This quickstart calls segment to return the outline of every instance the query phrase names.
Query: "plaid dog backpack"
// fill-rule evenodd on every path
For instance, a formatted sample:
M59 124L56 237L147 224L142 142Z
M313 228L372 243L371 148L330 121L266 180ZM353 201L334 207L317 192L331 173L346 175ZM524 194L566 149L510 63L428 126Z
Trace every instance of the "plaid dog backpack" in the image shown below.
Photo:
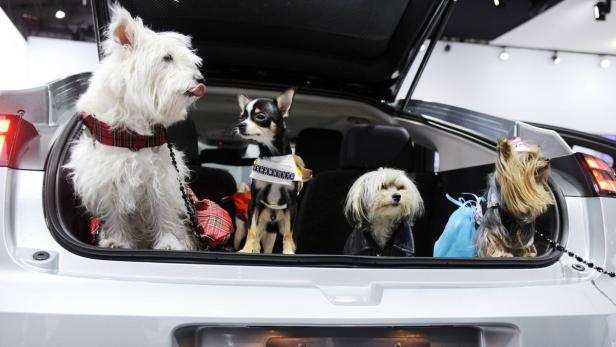
M192 190L187 187L188 198L193 202L194 209L197 226L192 230L195 236L200 242L203 249L210 249L225 245L229 240L233 232L233 224L228 212L212 201L207 199L199 200ZM97 244L99 235L105 223L98 218L91 218L89 225L92 238L92 243Z
M205 199L199 200L192 190L188 187L188 196L193 202L197 224L196 231L193 227L193 232L197 238L201 242L205 249L209 249L225 245L230 238L233 232L233 223L227 211L211 200Z

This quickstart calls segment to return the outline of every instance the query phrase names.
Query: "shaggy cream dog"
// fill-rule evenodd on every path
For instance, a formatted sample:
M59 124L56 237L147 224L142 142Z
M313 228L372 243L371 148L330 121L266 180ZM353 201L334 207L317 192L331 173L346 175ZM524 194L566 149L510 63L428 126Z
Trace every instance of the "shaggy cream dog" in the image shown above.
M414 219L423 213L423 201L417 187L404 171L388 168L380 168L360 176L354 183L347 194L344 211L348 222L354 229L348 238L344 248L344 254L355 255L414 256L415 252L413 237L411 229Z
M116 248L148 248L174 250L195 250L198 242L190 231L186 208L179 189L179 182L186 180L188 170L182 159L183 154L175 149L179 176L172 164L169 151L165 144L136 150L100 143L85 126L82 135L72 146L70 159L65 168L72 170L70 175L77 193L88 212L104 222L98 241L98 246ZM190 37L174 32L155 32L144 26L140 18L133 18L128 11L116 5L112 9L112 17L104 44L104 57L91 79L89 87L77 102L77 110L115 129L120 129L143 135L153 135L153 129L164 127L186 118L188 107L206 92L200 70L201 60L192 50Z

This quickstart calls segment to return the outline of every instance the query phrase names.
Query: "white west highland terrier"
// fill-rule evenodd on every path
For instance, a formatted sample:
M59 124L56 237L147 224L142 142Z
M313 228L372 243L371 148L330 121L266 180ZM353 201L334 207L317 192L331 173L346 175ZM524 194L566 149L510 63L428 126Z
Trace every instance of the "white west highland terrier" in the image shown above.
M140 18L132 18L129 12L119 6L114 6L104 46L105 55L90 81L89 87L77 102L77 109L81 112L84 125L83 135L73 144L67 168L71 170L71 177L77 194L90 214L102 221L98 246L114 248L148 248L174 250L197 250L197 241L187 224L187 212L179 187L179 179L184 181L188 174L188 170L182 159L184 153L174 150L180 177L172 165L169 151L166 145L166 134L164 127L186 118L188 107L206 92L200 71L201 59L192 51L190 37L174 32L155 32L144 26Z

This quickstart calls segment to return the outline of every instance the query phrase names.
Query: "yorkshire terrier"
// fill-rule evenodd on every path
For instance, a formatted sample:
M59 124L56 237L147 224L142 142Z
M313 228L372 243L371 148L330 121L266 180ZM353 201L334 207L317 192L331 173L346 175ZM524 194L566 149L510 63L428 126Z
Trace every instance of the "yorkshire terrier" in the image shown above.
M294 254L296 247L293 237L292 229L297 208L297 197L302 182L292 181L284 183L273 183L269 181L260 180L253 177L251 188L251 198L248 208L248 229L244 246L239 252L246 253L260 253L263 245L263 253L272 253L277 233L283 236L282 249L283 254ZM259 158L275 160L284 156L291 156L292 152L287 133L285 121L288 117L294 94L294 90L290 89L274 99L261 98L251 99L243 95L239 95L238 100L241 111L237 132L241 138L255 143L259 146L260 152ZM253 175L256 169L260 174L277 178L284 176L286 172L256 165L253 168ZM291 162L294 170L298 161L298 157L292 157Z
M536 218L545 212L549 206L553 204L553 199L547 185L549 173L549 161L541 156L539 147L526 144L517 138L510 141L506 140L499 140L497 146L496 171L487 178L489 186L485 203L482 205L483 217L477 230L475 242L478 256L483 257L533 257L538 254L534 244L535 222Z
M343 253L347 255L404 256L415 256L414 242L411 227L415 218L423 214L423 201L414 183L403 171L389 168L380 168L360 176L351 187L346 199L344 211L347 220L354 228L347 240L344 247Z

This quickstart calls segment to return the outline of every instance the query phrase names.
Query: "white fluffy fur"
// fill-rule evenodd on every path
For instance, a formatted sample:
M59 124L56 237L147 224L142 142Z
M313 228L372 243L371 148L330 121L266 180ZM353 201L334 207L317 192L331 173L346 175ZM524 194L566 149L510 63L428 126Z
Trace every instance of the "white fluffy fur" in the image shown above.
M373 239L382 247L386 244L394 230L394 226L400 221L406 219L412 226L412 220L423 213L423 201L414 183L403 171L389 168L379 168L378 170L372 171L360 176L353 184L348 193L345 204L345 215L347 219L355 228L366 227L371 230ZM397 204L393 198L393 194L400 194L400 200Z
M128 149L109 146L95 142L86 131L72 146L70 159L66 166L70 171L76 192L89 212L105 222L100 237L99 246L105 247L186 250L195 250L198 244L186 224L186 211L179 189L179 179L184 180L188 175L188 170L182 159L184 154L175 150L180 177L172 166L167 146L147 148L134 152ZM201 60L191 49L189 37L173 32L156 33L145 27L140 18L134 18L123 8L116 6L112 8L112 18L104 45L105 56L92 76L88 90L78 99L77 108L112 126L130 129L144 135L150 135L152 126L157 123L167 126L186 117L188 108L197 98L187 92L199 86ZM173 59L163 59L167 55L171 55Z

